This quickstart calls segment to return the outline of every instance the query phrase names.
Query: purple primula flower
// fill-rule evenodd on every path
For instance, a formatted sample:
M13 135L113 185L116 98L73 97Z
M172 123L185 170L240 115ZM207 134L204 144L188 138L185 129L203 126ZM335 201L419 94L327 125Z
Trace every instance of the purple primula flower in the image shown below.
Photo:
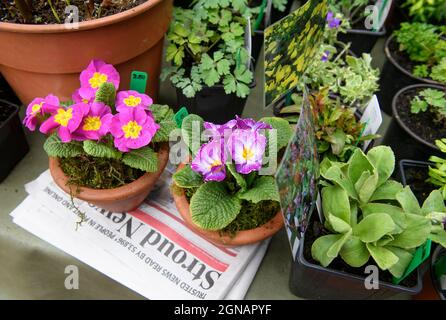
M209 142L204 144L203 144L195 157L192 162L191 165L192 170L201 174L206 182L209 181L223 181L226 176L226 172L225 161L226 163L225 153L223 148L224 146L220 140L213 140Z
M107 64L103 61L99 60L92 60L86 69L81 72L80 76L81 88L79 89L79 93L81 97L89 97L96 94L96 92L103 83L108 82L113 83L116 89L118 89L120 81L120 76L116 69L111 64Z
M93 102L90 106L88 113L84 117L80 125L76 131L73 135L73 139L78 141L91 140L99 140L105 135L109 132L113 115L112 115L110 107L101 102Z
M204 122L203 127L211 134L212 138L216 139L223 138L226 136L229 137L229 136L232 132L233 128L235 128L237 121L233 119L229 121L222 125L215 124L210 122Z
M67 108L59 107L50 118L43 122L40 128L40 132L47 134L52 132L57 129L58 134L62 142L70 142L73 138L73 134L78 128L82 121L83 117L87 114L89 110L89 105L82 103L77 103Z
M28 106L26 111L26 115L23 121L23 123L29 130L34 131L38 123L44 119L45 115L54 113L59 108L60 102L58 98L51 94L43 98L35 98Z
M236 128L239 129L250 129L255 131L261 129L272 129L272 127L264 122L256 121L250 118L244 119L241 118L236 115L236 122L237 120Z
M111 124L110 131L114 138L114 144L117 149L123 152L127 152L133 149L138 149L148 145L160 127L154 120L153 117L142 108L128 108L113 116Z
M326 19L326 20L328 24L329 28L331 28L331 29L339 27L341 23L341 20L335 17L333 13L334 12L328 12Z
M119 112L123 110L123 109L140 107L146 109L153 104L153 101L148 95L139 93L139 92L132 90L126 91L121 91L117 93L117 100L116 105Z
M266 146L266 137L262 135L257 131L249 130L236 129L231 136L229 142L229 147L232 158L234 161L237 172L244 174L247 174L251 172L260 170L262 166L262 161Z
M329 58L330 54L330 51L326 50L322 55L321 60L323 62L327 62Z
M85 95L81 95L80 89L77 89L72 95L72 99L74 103L84 103L89 104L95 100L95 96L94 92L85 90L82 93Z

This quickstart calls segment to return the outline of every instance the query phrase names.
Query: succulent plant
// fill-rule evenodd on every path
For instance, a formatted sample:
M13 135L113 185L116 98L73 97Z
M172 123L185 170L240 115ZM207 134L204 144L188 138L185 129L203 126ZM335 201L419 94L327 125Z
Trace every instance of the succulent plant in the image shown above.
M378 146L370 150L367 155L357 148L347 163L332 162L326 158L321 164L321 174L323 178L322 199L323 214L325 218L325 227L330 234L319 237L312 245L312 257L326 267L338 256L352 267L360 267L364 265L372 258L381 270L387 270L394 276L398 278L402 276L413 257L414 250L425 243L429 239L446 247L446 233L444 229L444 220L446 216L446 209L441 193L437 190L433 191L425 201L421 207L418 202L410 187L405 187L390 178L394 170L395 159L392 150L386 146Z

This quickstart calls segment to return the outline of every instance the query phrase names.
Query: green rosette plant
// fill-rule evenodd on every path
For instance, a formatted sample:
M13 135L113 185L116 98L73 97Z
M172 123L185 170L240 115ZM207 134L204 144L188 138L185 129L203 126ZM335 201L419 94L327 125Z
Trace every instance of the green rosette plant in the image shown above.
M242 14L246 9L246 1L214 1L201 5L197 4L193 9L174 8L174 17L169 29L167 36L169 43L166 49L166 61L172 63L171 67L164 68L161 75L162 80L169 79L176 88L181 89L185 97L192 98L205 86L223 85L227 94L235 93L239 97L244 98L248 96L250 90L249 86L253 79L253 74L248 67L250 56L245 47L245 27L249 17Z
M203 121L199 116L189 115L183 121L182 128L183 140L189 147L192 158L191 162L178 171L173 176L173 193L185 194L190 204L190 212L193 223L202 229L234 234L238 231L252 229L262 225L274 217L280 210L280 198L274 177L274 173L262 174L265 157L277 157L277 153L270 150L280 150L286 147L292 135L292 129L286 120L278 118L264 118L257 122L251 119L236 118L223 125L217 125ZM199 137L205 129L212 136L206 143L202 144L192 139L194 129L200 128ZM272 139L271 129L275 129L276 134ZM276 144L277 149L273 148L272 142Z
M426 181L438 187L443 196L444 199L446 199L446 159L436 156L430 156L429 161L434 163L434 166L429 166L429 172L428 170L429 177ZM436 145L440 150L441 152L446 154L446 139L442 139L434 141Z
M396 278L401 277L412 259L415 249L422 245L429 239L446 247L446 233L444 229L446 220L446 209L441 193L437 190L433 191L421 207L409 186L405 187L390 178L394 170L395 160L392 150L386 146L378 146L370 150L366 155L358 148L347 163L332 162L326 158L321 162L321 175L324 179L322 191L322 207L325 220L324 225L328 234L321 236L312 244L311 254L322 266L327 267L338 257L350 266L358 268L373 260L381 270L387 270Z

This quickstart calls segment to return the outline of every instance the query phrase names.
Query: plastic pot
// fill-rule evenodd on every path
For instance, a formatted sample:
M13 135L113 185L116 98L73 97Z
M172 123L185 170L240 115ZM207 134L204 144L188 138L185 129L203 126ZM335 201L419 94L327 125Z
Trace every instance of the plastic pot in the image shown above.
M79 87L79 73L85 68L92 59L101 59L115 66L121 76L121 89L129 89L130 75L133 70L144 71L148 73L149 77L147 93L156 99L158 91L161 65L164 35L168 28L171 19L172 9L172 0L150 0L134 8L111 16L93 20L80 22L77 29L69 29L63 24L41 25L33 25L9 23L0 23L0 71L23 103L27 105L33 98L45 96L50 92L64 100L70 100L72 92Z
M405 87L396 93L392 100L392 110L393 116L389 126L382 140L382 144L391 147L394 152L396 160L399 161L403 159L410 159L420 161L427 161L431 155L444 156L440 151L437 146L423 139L410 130L406 124L401 119L397 110L397 105L399 96L406 91L416 88L427 87L438 89L444 89L442 86L419 84Z
M377 94L383 111L392 116L392 99L396 92L407 86L419 83L423 83L444 86L444 85L430 79L420 78L413 76L412 73L402 67L393 57L389 45L395 40L393 35L387 39L385 46L385 54L387 59L383 66L379 82L380 90Z
M386 35L387 32L385 26L378 31L374 31L355 29L350 29L345 33L339 34L339 40L346 43L351 43L350 49L357 55L361 56L364 53L370 53L378 40L380 38Z
M227 94L226 93L223 85L217 85L210 87L205 87L200 91L196 93L195 97L189 98L184 95L181 89L177 88L176 90L177 94L177 107L180 108L184 106L188 109L188 112L201 116L204 120L218 124L223 124L230 120L235 118L235 114L241 116L247 99L238 97L235 93ZM253 82L249 86L251 89L255 87L255 82L253 78Z
M26 140L24 132L18 115L19 107L12 103L2 99L0 99L0 154L2 155L2 159L0 162L0 183L4 180L13 169L18 162L26 155L29 150L29 146Z
M257 66L260 54L261 51L264 43L264 31L262 30L256 30L253 35L252 38L252 48L251 55L254 61L254 68Z
M288 0L286 4L285 10L282 12L272 6L271 11L271 17L270 19L271 23L274 23L280 20L289 14L293 3L293 0Z
M68 178L63 171L60 166L58 158L49 157L49 166L50 172L55 182L62 190L76 198L80 199L112 212L128 212L138 207L147 197L155 185L167 164L169 157L169 148L167 144L162 146L158 152L158 171L146 173L136 180L130 183L117 188L109 189L94 189L85 187L73 186L68 185Z
M302 237L297 254L292 266L290 278L290 289L292 293L301 298L314 299L346 300L349 299L359 300L366 299L385 299L393 297L397 294L404 293L412 295L416 294L421 291L422 285L420 270L417 270L417 282L416 286L410 288L381 281L379 283L379 289L365 289L365 277L360 276L324 267L310 262L305 259L303 252L305 237Z

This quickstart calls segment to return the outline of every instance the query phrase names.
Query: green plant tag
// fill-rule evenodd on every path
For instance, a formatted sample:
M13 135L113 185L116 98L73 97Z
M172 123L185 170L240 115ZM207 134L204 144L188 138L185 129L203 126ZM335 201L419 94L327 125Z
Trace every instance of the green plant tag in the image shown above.
M393 281L391 281L395 284L398 284L403 280L411 273L416 269L430 256L431 248L431 239L427 240L425 244L417 248L412 259L412 260L408 266L402 277L398 278L393 277Z
M145 93L148 79L148 75L146 72L136 71L132 71L131 75L130 86L130 90L134 90L142 94Z
M174 118L178 128L181 128L182 124L184 118L189 114L186 107L182 106L179 111L174 115Z

